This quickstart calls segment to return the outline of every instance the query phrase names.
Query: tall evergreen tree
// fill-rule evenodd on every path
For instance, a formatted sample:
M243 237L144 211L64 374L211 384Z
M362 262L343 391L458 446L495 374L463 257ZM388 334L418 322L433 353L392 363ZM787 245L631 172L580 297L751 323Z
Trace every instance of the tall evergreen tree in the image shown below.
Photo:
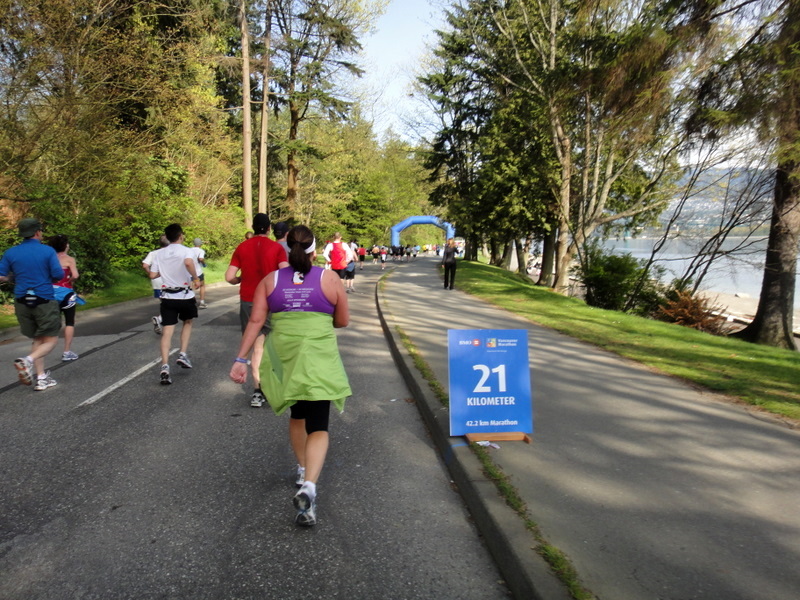
M479 152L478 147L488 113L488 90L479 75L468 30L471 7L452 6L447 15L449 30L438 32L440 45L434 50L435 58L433 71L420 77L419 81L438 118L438 130L430 143L430 151L424 164L431 172L430 178L434 186L431 197L433 204L446 207L446 217L466 240L465 257L475 259L489 211L477 193L476 185L480 170Z
M647 32L653 28L647 2L565 2L558 0L537 3L526 0L473 0L454 6L449 23L453 31L441 35L440 51L460 67L457 81L473 81L474 97L464 94L457 96L468 114L480 119L479 126L455 120L439 136L457 131L467 139L475 134L481 141L469 150L472 164L478 166L468 192L484 194L478 201L493 207L495 216L505 211L512 217L504 222L530 228L541 223L542 234L556 233L556 289L567 289L570 261L594 231L615 221L628 221L656 213L667 204L657 192L657 182L673 164L679 146L673 137L676 99L670 84L685 71L669 62L664 42ZM444 108L455 106L453 99L430 96ZM481 218L489 215L473 208L467 214ZM433 92L435 80L423 80Z

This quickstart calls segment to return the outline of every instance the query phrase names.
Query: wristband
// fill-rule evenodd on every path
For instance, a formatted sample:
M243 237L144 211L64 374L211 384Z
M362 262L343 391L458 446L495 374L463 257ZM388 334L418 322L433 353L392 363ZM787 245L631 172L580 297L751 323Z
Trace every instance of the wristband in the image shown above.
M238 357L237 356L234 360L234 362L247 364L248 362L248 360L244 358Z

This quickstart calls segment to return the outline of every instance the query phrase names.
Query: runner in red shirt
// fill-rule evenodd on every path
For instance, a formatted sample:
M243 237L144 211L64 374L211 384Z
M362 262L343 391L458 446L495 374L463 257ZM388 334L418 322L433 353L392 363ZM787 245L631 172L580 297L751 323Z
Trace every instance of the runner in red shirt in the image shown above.
M357 252L359 258L359 262L360 270L363 270L363 268L367 252L365 247L363 245L359 245Z
M266 214L258 213L253 219L253 230L255 235L241 243L234 252L225 275L225 280L234 285L240 284L240 325L243 333L249 320L256 287L265 276L278 269L289 266L285 250L280 244L267 237L270 226L270 219ZM261 407L265 400L260 384L259 369L263 353L264 337L269 331L269 325L265 324L253 347L252 355L250 356L251 370L254 382L254 389L251 401L252 407Z

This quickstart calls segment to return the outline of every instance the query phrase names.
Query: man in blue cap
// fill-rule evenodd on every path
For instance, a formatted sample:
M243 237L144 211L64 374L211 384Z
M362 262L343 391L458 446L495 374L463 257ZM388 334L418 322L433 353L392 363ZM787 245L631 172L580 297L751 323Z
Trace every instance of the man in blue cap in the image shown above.
M14 281L15 312L22 334L33 339L31 352L28 356L15 359L14 364L21 382L26 385L34 383L34 367L37 375L34 390L39 391L55 386L56 382L44 368L44 357L51 352L56 345L61 327L60 309L53 292L53 282L61 280L64 272L53 248L42 243L43 233L41 224L37 219L25 218L18 223L19 234L23 239L22 243L7 250L0 259L0 282Z

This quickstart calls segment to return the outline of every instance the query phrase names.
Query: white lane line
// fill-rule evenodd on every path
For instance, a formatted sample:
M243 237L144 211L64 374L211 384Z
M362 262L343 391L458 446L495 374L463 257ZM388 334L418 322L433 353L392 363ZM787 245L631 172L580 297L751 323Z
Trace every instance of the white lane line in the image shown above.
M126 384L162 361L159 356L158 358L148 363L144 366L91 397L79 404L78 407L89 405L97 402L110 393ZM170 351L169 355L173 354L179 350L179 348L175 348Z

